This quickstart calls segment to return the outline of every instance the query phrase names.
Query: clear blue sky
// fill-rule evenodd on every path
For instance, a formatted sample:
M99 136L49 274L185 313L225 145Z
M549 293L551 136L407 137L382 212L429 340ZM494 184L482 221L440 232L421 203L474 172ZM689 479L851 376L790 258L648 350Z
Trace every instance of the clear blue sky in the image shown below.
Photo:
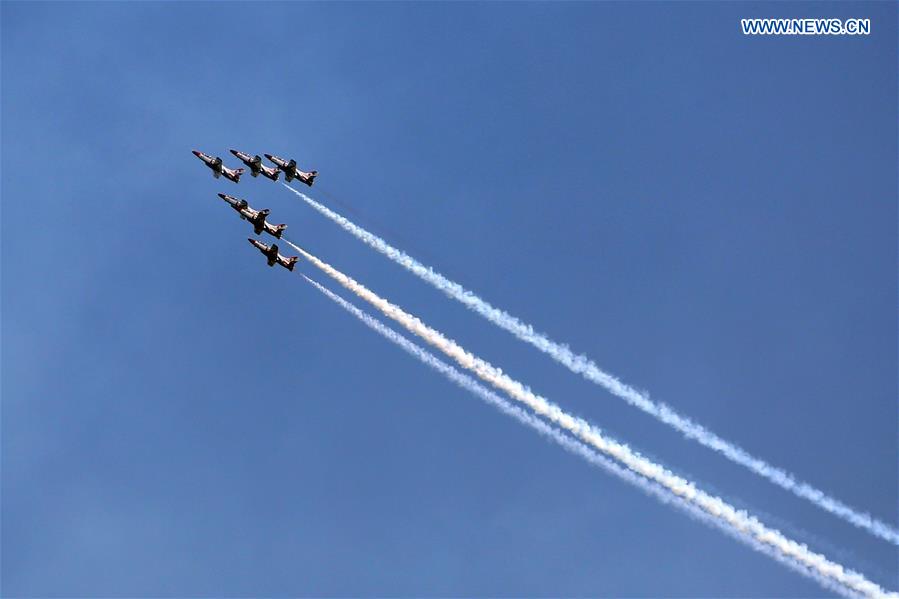
M290 225L290 237L569 409L781 529L891 588L898 587L896 551L718 458L517 342L349 237L269 180L218 181L189 151L197 147L237 167L227 148L279 154L321 171L313 195L699 422L836 496L891 522L897 521L897 4L889 3L312 4L2 3L2 596L615 596L817 597L820 587L574 458L489 408L380 339L284 269L270 269L246 240L251 230L215 194L233 193ZM873 20L870 37L743 37L740 17L866 17Z

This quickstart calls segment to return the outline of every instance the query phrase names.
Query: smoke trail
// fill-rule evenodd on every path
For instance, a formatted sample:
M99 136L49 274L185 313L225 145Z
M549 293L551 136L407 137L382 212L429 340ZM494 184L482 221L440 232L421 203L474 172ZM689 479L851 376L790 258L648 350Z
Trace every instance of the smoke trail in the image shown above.
M526 323L481 299L475 294L392 246L382 239L360 227L295 189L285 184L287 188L295 193L310 206L371 247L496 325L545 353L574 372L603 387L615 395L692 439L803 499L884 540L899 546L899 530L869 514L857 510L811 485L796 479L793 475L754 456L738 446L722 438L663 403L653 402L649 397L602 370L586 356L576 354L566 346L553 341Z
M736 509L721 499L701 491L691 483L635 452L625 445L608 438L584 420L571 416L557 406L506 375L498 368L466 351L456 343L336 269L287 240L281 238L313 264L344 287L372 305L399 324L448 356L483 380L512 397L606 455L615 459L634 472L657 483L733 529L736 534L741 534L770 547L784 560L795 560L800 567L807 569L846 588L849 592L872 597L888 596L886 592L876 584L863 576L811 551L807 547L789 539L778 531L767 527L755 518ZM899 599L899 594L892 594L894 598Z
M675 506L694 518L757 550L777 559L798 572L814 579L825 587L836 592L846 592L844 588L793 561L784 561L768 546L734 533L729 528L688 502L672 493L665 488L617 464L522 409L511 404L505 399L407 339L302 273L303 278L323 294L366 325L459 386L477 396L500 411L551 440L564 449L626 482L633 484L646 494L666 504Z

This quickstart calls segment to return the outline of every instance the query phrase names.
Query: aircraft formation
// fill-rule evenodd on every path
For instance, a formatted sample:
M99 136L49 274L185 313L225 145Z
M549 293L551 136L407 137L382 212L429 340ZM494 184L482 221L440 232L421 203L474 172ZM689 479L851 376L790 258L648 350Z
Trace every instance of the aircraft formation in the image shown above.
M252 176L256 177L261 174L272 181L277 181L282 171L287 182L297 179L311 188L317 175L317 171L304 172L298 169L296 161L292 159L288 160L266 153L265 158L273 163L275 167L264 165L259 155L252 155L231 148L230 152L248 167ZM223 193L218 193L219 197L226 202L239 214L240 218L252 224L254 235L266 233L279 240L288 225L269 223L266 219L270 213L269 209L255 210L246 200ZM213 157L197 150L191 152L211 169L214 177L219 178L223 176L234 183L239 183L241 175L245 172L244 168L227 168L220 157ZM268 266L273 267L276 263L292 272L299 257L287 257L279 253L278 245L274 243L268 245L251 237L247 240L266 257Z
M899 593L887 592L875 582L809 549L721 498L701 490L694 482L631 450L586 421L571 414L461 346L447 336L314 255L285 239L310 264L409 332L441 352L473 376L526 407L517 408L467 374L457 370L302 273L307 282L369 326L454 382L572 451L659 499L727 532L757 550L847 597L899 597ZM483 300L475 294L292 187L285 186L308 205L375 250L506 331L634 407L759 476L876 537L899 546L899 531L890 523L857 510L736 446L666 405L653 402L648 396L609 374L585 356L573 353L569 348L535 331L534 327ZM275 182L283 172L287 181L297 179L311 187L318 173L299 171L295 161L264 154L274 167L262 164L262 157L231 150L257 177L259 173ZM253 233L281 239L287 225L268 223L269 209L253 209L246 200L219 192L218 196L252 226ZM278 264L292 272L300 256L288 257L280 254L277 246L249 237L248 241L263 254L269 267ZM224 176L237 184L244 169L225 168L220 158L193 151L218 177Z

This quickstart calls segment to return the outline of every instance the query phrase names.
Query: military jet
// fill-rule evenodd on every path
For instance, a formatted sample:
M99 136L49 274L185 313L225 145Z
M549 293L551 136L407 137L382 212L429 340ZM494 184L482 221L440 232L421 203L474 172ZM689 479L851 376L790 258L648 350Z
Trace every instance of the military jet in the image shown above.
M256 235L266 232L276 238L281 238L283 231L287 228L287 224L278 224L276 225L266 222L266 217L270 214L270 209L255 210L251 208L245 200L228 195L220 192L218 196L234 208L240 215L241 219L246 220L252 224Z
M299 258L298 256L287 258L278 253L278 247L275 243L269 246L253 238L248 238L249 242L258 249L266 256L268 266L271 267L276 263L291 271L293 271L295 265Z
M305 172L297 169L296 161L292 159L287 161L279 157L269 154L265 154L265 157L285 173L285 179L289 182L295 178L311 187L317 174L317 171Z
M230 152L244 163L250 170L251 175L255 178L260 174L276 182L280 174L279 170L262 164L262 159L258 154L252 157L248 154L241 152L237 150L231 149Z
M241 175L244 171L244 168L230 169L223 166L222 160L219 156L214 158L196 150L193 150L192 153L204 162L213 172L213 177L218 178L223 175L228 179L238 184Z

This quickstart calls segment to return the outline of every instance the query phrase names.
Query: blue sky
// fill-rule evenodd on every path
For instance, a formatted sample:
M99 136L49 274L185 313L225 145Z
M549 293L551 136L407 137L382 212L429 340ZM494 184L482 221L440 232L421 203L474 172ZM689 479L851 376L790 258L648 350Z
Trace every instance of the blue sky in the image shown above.
M251 231L215 194L233 193L289 225L289 237L578 415L826 554L896 589L896 551L723 461L511 338L355 241L268 180L218 181L189 152L196 147L237 166L227 148L286 156L320 172L313 196L722 435L855 506L896 523L897 8L894 3L405 4L2 3L2 595L7 596L821 596L814 584L595 469L478 402L369 331L284 269L269 269L245 240ZM870 17L869 37L756 38L740 34L740 17Z

